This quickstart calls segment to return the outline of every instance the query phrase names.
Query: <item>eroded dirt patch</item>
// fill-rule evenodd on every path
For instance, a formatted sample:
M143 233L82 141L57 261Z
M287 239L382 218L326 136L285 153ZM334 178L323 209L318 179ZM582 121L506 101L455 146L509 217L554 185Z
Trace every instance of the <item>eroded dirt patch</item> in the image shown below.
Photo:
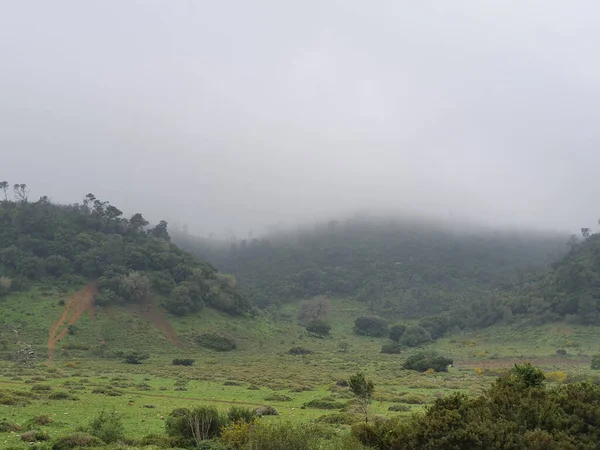
M68 332L70 325L74 325L79 319L84 312L87 312L92 320L95 321L94 301L94 297L98 290L96 283L91 283L81 290L75 293L69 300L65 306L63 313L57 322L51 326L49 333L48 346L48 352L49 362L53 361L56 345Z
M137 304L132 306L133 311L145 320L155 326L158 330L162 332L169 342L180 349L181 346L175 331L167 319L165 312L155 305L149 304Z

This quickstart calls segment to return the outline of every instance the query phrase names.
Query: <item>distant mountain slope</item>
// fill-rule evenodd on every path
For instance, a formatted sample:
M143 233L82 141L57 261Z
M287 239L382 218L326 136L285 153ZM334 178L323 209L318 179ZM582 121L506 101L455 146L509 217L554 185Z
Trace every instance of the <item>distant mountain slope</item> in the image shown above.
M567 236L560 234L549 234L472 229L468 231L454 230L423 221L377 220L363 219L338 223L334 221L316 226L314 230L268 236L260 240L242 240L226 245L182 235L173 237L182 246L236 276L242 289L258 304L264 305L323 294L355 297L370 304L373 311L409 318L453 312L482 326L499 320L511 305L513 288L522 281L526 270L543 267L565 253Z
M582 241L570 240L571 249L564 257L553 263L548 271L523 287L520 302L516 308L519 313L528 313L542 321L549 321L564 318L584 324L600 324L600 234L593 234Z
M45 196L34 202L28 202L26 185L14 185L15 201L6 199L0 202L0 296L11 291L26 289L31 284L40 282L62 285L69 289L82 286L90 280L98 281L99 291L95 298L96 304L121 304L129 302L142 303L156 296L174 314L182 315L201 309L205 304L230 313L239 313L247 310L251 305L239 294L234 277L218 273L214 267L183 251L170 241L166 222L162 221L152 228L148 228L148 223L139 212L127 220L118 208L89 194L81 204L67 205L54 204ZM3 182L0 187L7 187Z

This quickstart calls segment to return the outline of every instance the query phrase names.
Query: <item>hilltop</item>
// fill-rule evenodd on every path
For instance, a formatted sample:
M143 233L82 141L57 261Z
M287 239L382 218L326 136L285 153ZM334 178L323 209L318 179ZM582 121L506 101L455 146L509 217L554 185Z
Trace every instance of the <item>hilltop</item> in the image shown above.
M268 235L260 239L238 240L228 243L177 234L173 237L182 247L210 261L220 268L235 275L245 295L262 307L324 295L352 299L365 303L373 313L405 320L442 315L458 328L487 326L510 318L519 291L528 281L566 253L567 235L527 231L494 230L481 227L449 227L429 221L409 219L370 219L366 218L317 224L314 229Z
M14 185L14 201L7 198L8 185L5 181L1 185L6 197L0 203L0 296L24 290L36 285L43 285L67 291L80 288L89 283L96 285L94 302L99 306L158 303L175 315L184 315L201 310L205 305L232 314L245 313L251 306L240 294L233 277L220 273L211 265L182 250L171 242L166 222L162 221L151 228L140 212L128 218L123 217L123 212L109 202L98 199L92 194L87 194L81 203L70 205L55 204L45 196L34 202L29 202L27 185Z

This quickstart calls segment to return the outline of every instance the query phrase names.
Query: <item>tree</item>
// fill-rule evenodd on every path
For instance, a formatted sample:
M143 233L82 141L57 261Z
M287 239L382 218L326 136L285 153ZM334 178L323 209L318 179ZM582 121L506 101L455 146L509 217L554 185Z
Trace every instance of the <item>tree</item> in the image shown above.
M315 319L310 322L309 323L306 328L307 332L313 333L321 337L328 335L330 333L331 327L328 323L324 321L319 319Z
M142 272L133 271L128 274L121 277L119 285L119 289L122 296L126 299L132 302L139 303L146 301L149 297L151 292L151 282Z
M140 231L146 227L150 223L146 220L145 220L141 213L136 213L130 218L129 222L129 226L130 230L136 233Z
M429 332L420 326L409 326L403 334L399 341L400 344L410 347L416 347L420 345L431 341L431 336Z
M434 352L419 352L412 355L407 359L403 365L403 368L407 370L412 370L421 372L425 372L431 368L437 372L447 372L449 365L453 364L453 360L449 358L441 356Z
M1 182L0 183L0 188L4 193L4 200L7 201L8 201L7 190L8 192L9 185L7 181L3 181Z
M326 297L321 295L322 296L317 296L310 300L305 301L301 304L299 312L299 319L302 320L311 321L319 319L324 319L328 316L329 310L329 302Z
M395 341L393 342L398 342L405 332L407 327L405 325L401 324L395 324L390 328L389 335L390 340Z
M170 237L167 228L168 224L165 220L161 220L158 225L157 225L153 228L150 230L150 234L158 238L160 238L169 241Z
M378 316L371 315L369 316L364 316L360 317L355 320L354 331L356 334L361 335L375 337L383 337L387 335L389 330L388 322L384 319Z
M27 202L27 198L29 191L26 184L14 184L13 189L16 201L25 202Z
M589 228L581 228L581 232L583 237L586 239L590 236L591 233L591 229Z
M365 416L365 423L368 423L368 408L371 402L374 389L374 385L371 381L366 379L363 373L358 373L355 375L351 376L348 382L349 387L352 392L353 393L361 411Z

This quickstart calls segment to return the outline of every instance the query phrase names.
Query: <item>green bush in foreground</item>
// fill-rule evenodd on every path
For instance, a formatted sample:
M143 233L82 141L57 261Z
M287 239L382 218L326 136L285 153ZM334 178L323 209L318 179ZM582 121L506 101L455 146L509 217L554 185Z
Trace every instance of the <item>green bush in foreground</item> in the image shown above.
M359 317L355 321L354 332L359 335L375 337L383 337L388 335L389 329L389 325L387 321L381 317L373 315Z
M77 448L96 447L101 447L105 445L103 441L94 436L87 433L80 432L76 432L65 436L60 437L54 442L52 446L52 450L73 450Z
M538 449L563 450L597 450L600 439L600 387L587 383L561 385L549 388L544 384L541 372L530 364L516 367L495 381L491 387L479 397L472 397L459 393L438 399L425 410L425 414L378 423L363 424L353 427L352 434L364 444L379 449L419 450L423 449L524 450Z
M113 443L118 441L124 437L124 426L120 415L116 411L110 412L102 411L92 419L89 424L90 434L98 438L107 443Z

